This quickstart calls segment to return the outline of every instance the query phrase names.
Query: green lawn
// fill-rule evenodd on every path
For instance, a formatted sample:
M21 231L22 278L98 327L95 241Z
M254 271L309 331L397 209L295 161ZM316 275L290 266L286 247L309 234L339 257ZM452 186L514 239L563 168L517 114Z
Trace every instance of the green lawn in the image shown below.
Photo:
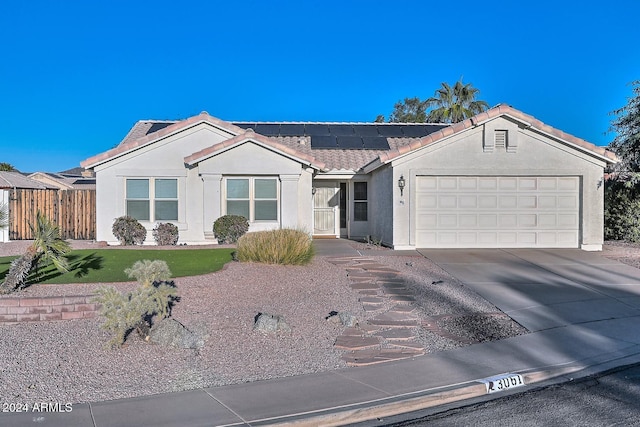
M145 259L154 260L165 260L170 268L173 277L180 277L204 274L220 270L226 263L232 260L232 253L235 249L226 248L222 249L191 249L169 250L137 249L107 249L73 250L67 256L70 266L70 272L62 274L52 266L44 269L37 283L59 284L78 283L122 282L134 280L127 277L123 270L132 266L136 261ZM0 257L0 281L4 278L12 260L17 257ZM37 282L30 278L29 283Z

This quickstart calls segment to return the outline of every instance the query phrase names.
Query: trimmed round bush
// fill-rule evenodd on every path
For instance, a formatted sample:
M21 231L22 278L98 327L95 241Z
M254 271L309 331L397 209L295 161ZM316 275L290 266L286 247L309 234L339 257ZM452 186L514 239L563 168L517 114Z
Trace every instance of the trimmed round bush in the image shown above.
M232 215L225 215L215 220L213 227L214 236L215 236L219 243L236 243L240 237L244 235L248 231L249 227L248 221L244 216Z
M145 240L147 235L147 231L143 225L134 218L129 216L121 216L115 220L112 229L114 235L122 245L131 245L142 244Z
M257 262L271 264L298 265L303 265L308 263L313 259L314 251L311 238L308 233L299 230L289 229L279 229L275 230L248 233L238 240L237 251L237 257L239 261L250 262Z
M178 241L179 237L179 231L177 226L171 223L158 223L154 229L152 233L154 239L158 245L176 245Z

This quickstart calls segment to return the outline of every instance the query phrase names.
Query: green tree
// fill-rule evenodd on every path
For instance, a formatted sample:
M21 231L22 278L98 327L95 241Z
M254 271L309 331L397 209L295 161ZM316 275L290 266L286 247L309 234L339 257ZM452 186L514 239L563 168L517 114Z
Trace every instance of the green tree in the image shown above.
M36 219L36 224L29 224L34 237L33 243L29 247L23 255L13 261L3 283L0 286L0 293L9 293L24 287L30 274L34 271L47 264L52 263L60 272L68 272L68 264L65 254L71 250L69 243L61 238L58 226L38 211Z
M605 183L605 196L604 229L605 239L622 240L633 242L640 242L640 79L630 83L633 95L627 101L626 105L611 112L614 117L609 130L617 134L608 148L616 154L620 160L613 168L613 173Z
M396 102L388 122L422 123L426 122L439 123L455 123L466 119L486 110L489 106L487 102L476 99L479 93L478 89L473 87L470 83L464 84L461 79L452 86L445 82L441 82L441 87L435 91L434 96L422 101L419 97L409 98ZM384 122L384 116L379 114L374 122Z
M610 144L608 148L615 153L619 157L620 161L616 166L616 171L627 179L630 177L636 177L640 170L640 80L636 80L631 83L633 96L628 99L626 105L609 113L616 117L611 121L610 131L615 132L616 136Z
M423 123L427 121L427 115L426 111L428 106L427 102L422 100L418 97L414 97L412 98L405 98L404 101L399 101L394 105L394 109L389 118L389 122L408 123Z
M16 171L18 171L14 166L8 163L2 162L0 162L0 171L18 172Z
M479 89L473 87L470 83L464 84L461 79L455 83L453 87L443 81L440 88L436 90L435 95L425 101L430 109L427 117L427 121L437 123L456 123L464 120L482 112L489 108L487 101L475 100L479 93Z

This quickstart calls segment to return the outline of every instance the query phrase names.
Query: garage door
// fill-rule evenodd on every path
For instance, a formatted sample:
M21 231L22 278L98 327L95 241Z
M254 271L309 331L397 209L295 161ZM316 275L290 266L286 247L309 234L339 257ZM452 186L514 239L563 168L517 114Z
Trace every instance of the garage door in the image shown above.
M436 248L488 248L511 247L578 247L579 229L579 177L484 177L462 176L417 176L416 181L416 246Z

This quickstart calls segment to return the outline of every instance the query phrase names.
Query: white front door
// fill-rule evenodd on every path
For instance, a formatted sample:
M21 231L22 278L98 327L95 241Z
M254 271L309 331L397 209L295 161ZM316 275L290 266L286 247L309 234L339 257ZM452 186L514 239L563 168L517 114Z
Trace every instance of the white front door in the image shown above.
M335 182L316 182L314 185L315 191L313 199L314 201L314 235L339 236L339 184Z

